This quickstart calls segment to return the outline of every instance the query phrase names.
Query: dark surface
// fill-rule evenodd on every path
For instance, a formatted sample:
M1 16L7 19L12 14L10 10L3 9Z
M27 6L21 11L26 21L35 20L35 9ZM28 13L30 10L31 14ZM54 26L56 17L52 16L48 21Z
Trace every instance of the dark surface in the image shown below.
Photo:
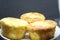
M42 14L46 15L47 19L54 19L59 17L58 6L58 0L0 0L0 19L4 17L12 16L13 17L18 17L19 19L19 17L22 13L34 11L44 13Z
M60 28L60 19L55 19L55 20L57 23Z
M0 40L5 40L5 39L0 36Z

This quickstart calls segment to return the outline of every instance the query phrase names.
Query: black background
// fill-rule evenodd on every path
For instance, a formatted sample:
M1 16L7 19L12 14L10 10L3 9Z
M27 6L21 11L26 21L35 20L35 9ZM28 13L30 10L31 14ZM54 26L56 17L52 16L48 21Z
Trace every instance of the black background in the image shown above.
M0 19L6 17L12 16L13 17L18 17L19 19L19 16L23 13L34 11L43 13L47 18L48 19L54 19L59 17L58 4L58 0L0 0Z

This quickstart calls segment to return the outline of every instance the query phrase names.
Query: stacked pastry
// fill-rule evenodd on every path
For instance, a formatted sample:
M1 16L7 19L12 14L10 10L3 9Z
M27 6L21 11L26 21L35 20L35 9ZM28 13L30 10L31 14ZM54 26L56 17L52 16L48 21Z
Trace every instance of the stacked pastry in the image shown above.
M55 29L56 25L57 25L55 21L50 20L47 20L43 21L38 21L31 23L28 27L27 25L27 29L30 35L30 39L33 40L48 40L54 37Z
M16 40L21 39L23 38L26 32L26 26L29 24L24 20L20 19L11 17L9 17L1 19L0 24L1 22L2 30L2 35L12 40Z
M25 13L20 16L21 19L25 20L30 23L37 21L41 21L45 20L45 16L41 13L35 12L28 12L30 13Z
M29 35L31 40L48 40L54 37L55 29L57 25L57 23L55 21L51 20L46 20L44 15L42 13L34 12L30 12L28 13L22 14L20 17L20 19L11 17L7 17L0 20L0 24L2 27L1 26L2 30L2 35L12 40L21 40L25 35L28 30Z
M57 24L55 21L51 20L45 20L45 16L41 13L35 12L31 12L23 14L19 17L22 19L27 21L27 23L28 21L30 25L27 26L28 33L30 34L30 39L33 40L48 40L54 37L55 29L55 28Z

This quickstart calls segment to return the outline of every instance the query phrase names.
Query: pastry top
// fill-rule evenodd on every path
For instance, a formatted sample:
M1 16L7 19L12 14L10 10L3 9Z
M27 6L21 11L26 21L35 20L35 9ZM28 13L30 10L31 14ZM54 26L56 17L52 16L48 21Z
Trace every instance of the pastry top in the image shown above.
M30 12L28 13L23 14L19 17L22 19L27 21L31 23L32 22L38 21L42 21L45 20L45 16L41 13L35 12Z
M37 29L42 30L53 29L54 28L58 25L57 24L55 21L51 20L46 20L44 21L37 21L30 24L29 27L30 28L34 30L39 30Z
M44 20L51 25L53 27L57 26L57 23L55 21L51 20Z
M27 26L28 24L28 22L24 20L16 18L11 17L8 17L1 19L1 22L0 20L1 25L5 25L11 27L16 27Z

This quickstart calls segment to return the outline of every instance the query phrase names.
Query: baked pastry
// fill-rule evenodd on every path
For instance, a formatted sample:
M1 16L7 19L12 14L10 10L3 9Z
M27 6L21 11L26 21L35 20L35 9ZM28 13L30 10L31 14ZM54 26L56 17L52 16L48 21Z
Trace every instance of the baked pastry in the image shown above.
M43 21L38 21L34 22L27 26L27 29L30 35L30 39L33 40L48 40L54 37L55 30L57 23L55 21L51 20L47 20Z
M35 12L31 12L23 14L19 17L24 20L25 20L30 23L37 21L41 21L45 20L45 16L41 13Z
M0 27L1 29L1 24Z
M16 18L11 17L7 17L2 19L1 18L0 24L1 22L2 30L2 35L12 40L12 39L16 39L17 40L23 38L26 32L26 27L28 24L29 23L24 20Z

